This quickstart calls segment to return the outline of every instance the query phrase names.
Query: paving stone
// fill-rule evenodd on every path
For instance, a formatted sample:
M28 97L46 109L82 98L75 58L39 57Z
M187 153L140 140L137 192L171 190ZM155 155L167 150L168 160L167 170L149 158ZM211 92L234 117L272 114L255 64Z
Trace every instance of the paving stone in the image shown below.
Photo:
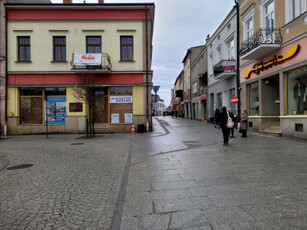
M203 226L207 226L209 227L210 225L203 212L199 210L191 210L189 211L185 211L173 213L171 216L171 223L170 228L173 229L183 229L197 227Z
M143 230L163 230L168 229L168 228L170 221L170 214L155 214L151 215L141 216L139 219L138 225L138 229Z

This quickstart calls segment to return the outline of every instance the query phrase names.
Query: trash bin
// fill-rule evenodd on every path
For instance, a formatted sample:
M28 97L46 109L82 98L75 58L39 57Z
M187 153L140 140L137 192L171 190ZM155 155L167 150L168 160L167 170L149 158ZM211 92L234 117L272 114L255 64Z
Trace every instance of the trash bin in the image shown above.
M144 124L138 124L137 127L137 132L140 133L144 133Z

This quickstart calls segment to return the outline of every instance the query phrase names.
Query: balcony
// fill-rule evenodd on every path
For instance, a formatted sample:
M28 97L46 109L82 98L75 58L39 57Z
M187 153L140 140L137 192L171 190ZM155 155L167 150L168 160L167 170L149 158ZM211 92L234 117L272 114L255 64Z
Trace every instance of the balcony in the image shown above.
M109 55L106 53L96 53L90 54L92 53L86 53L82 54L74 53L72 56L71 67L72 65L72 70L78 73L99 73L97 74L106 73L111 73L111 69L112 67L110 59L111 59Z
M282 43L283 39L281 33L281 29L269 28L267 29L260 29L249 39L241 44L240 55L242 60L243 59L247 59L256 60L269 54L280 48L280 44Z
M226 79L236 74L235 65L235 60L221 60L220 62L213 67L213 70L215 78L219 80L224 79Z

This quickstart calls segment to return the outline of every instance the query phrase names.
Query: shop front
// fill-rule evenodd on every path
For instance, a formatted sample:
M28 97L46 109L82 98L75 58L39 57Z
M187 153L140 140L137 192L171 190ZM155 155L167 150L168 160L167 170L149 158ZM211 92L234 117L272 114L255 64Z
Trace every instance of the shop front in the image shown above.
M307 139L307 92L306 88L307 80L307 61L306 57L307 49L307 38L304 38L299 41L285 46L272 53L267 56L262 58L241 68L242 107L247 108L249 115L249 129L267 134L272 134L276 136L289 136Z

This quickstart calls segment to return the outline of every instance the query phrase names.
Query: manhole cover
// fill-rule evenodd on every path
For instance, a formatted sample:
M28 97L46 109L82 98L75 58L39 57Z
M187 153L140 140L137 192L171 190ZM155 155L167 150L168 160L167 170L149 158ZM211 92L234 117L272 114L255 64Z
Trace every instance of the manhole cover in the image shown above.
M70 145L83 145L85 143L73 143Z
M28 168L33 166L33 164L22 164L20 165L12 166L7 168L7 170L15 170L19 169Z

